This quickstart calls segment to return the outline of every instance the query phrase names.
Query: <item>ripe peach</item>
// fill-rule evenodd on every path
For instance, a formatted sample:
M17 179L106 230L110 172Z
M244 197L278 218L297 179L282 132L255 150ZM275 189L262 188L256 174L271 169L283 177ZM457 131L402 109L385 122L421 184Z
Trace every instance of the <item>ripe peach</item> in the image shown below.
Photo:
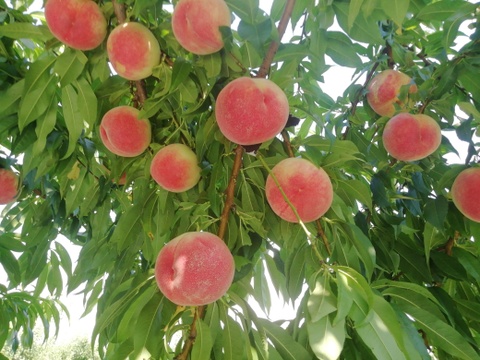
M151 164L150 171L152 178L163 188L172 192L182 192L190 189L197 184L200 178L201 169L198 165L198 161L195 153L187 146L183 144L170 144L158 151L154 157Z
M226 138L235 143L242 145L252 145L262 143L275 137L285 127L289 114L289 106L287 97L280 87L270 80L260 78L240 77L231 82L221 90L217 98L215 109L216 120L221 131Z
M310 222L319 218L324 215L331 205L333 200L333 188L329 177L323 169L316 166L308 160L300 158L288 158L281 161L272 168L272 172L286 196L297 212L302 222ZM270 173L266 181L266 198L273 211L281 218L290 222L299 222L294 212L284 198L272 175Z
M433 153L439 146L441 142L441 129L437 122L429 116L422 114L418 114L400 113L390 119L386 124L382 136L385 149L389 152L391 156L401 161L413 161L422 159Z
M214 53L220 50L224 45L221 33L219 29L220 26L230 26L231 15L228 7L224 0L180 0L175 7L172 16L172 29L175 37L182 47L194 54L203 55Z
M456 178L452 186L451 191L452 199L455 205L464 216L476 222L480 222L480 168L478 167L463 170Z
M407 75L397 70L387 69L376 75L369 84L368 87L367 100L372 109L378 114L382 116L392 116L396 113L395 103L403 109L405 106L398 97L400 94L402 86L411 84L408 91L410 93L415 93L417 90L417 86L412 83L412 79Z
M229 288L233 280L235 267L233 257L229 249L219 237L211 233L205 232L187 232L173 239L162 248L157 258L155 266L155 276L159 289L169 300L178 305L185 306L197 306L204 305L214 302L223 296Z
M117 155L125 157L134 157L139 155L144 152L149 145L151 140L151 128L149 120L139 118L139 110L130 106L119 106L108 111L103 117L100 126L100 136L103 143L108 150Z
M158 42L153 33L145 26L136 22L126 22L116 27L110 34L107 40L107 52L109 60L117 74L128 80L141 80L151 75L153 67L159 64L161 53Z
M4 205L14 201L18 193L19 189L19 180L17 175L13 171L6 169L1 168L0 171L0 205Z
M46 22L50 30L55 37L65 44L75 49L82 50L90 50L96 48L101 44L106 36L107 22L98 4L90 0L48 0L45 5L45 16Z

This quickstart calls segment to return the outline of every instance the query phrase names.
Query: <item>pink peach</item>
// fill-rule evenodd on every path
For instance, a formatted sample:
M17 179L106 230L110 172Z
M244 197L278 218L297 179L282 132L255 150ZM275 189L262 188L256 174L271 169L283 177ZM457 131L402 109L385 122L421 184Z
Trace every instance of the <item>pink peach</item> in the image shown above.
M224 45L221 32L218 27L225 26L230 26L231 15L228 6L224 0L180 0L175 7L172 16L172 29L175 37L182 47L194 54L203 55L214 53L220 50Z
M116 73L127 80L140 80L146 78L152 74L153 68L160 63L161 51L157 40L152 32L145 26L136 22L126 22L116 27L109 35L107 41L107 51L109 60Z
M395 104L401 108L405 108L405 104L403 104L399 98L402 86L410 85L408 92L413 93L417 91L417 86L412 83L412 79L407 75L397 70L387 69L376 75L371 81L368 86L367 100L372 109L378 114L382 116L388 116L390 117L394 115L396 111Z
M400 113L390 119L386 124L382 136L384 147L391 156L401 161L414 161L422 159L433 153L439 146L441 142L441 129L437 122L429 116L422 114L418 114Z
M155 276L158 287L165 297L177 305L186 306L197 306L209 304L221 298L227 291L232 283L235 269L234 260L230 251L223 241L216 235L206 232L187 232L173 239L162 248L157 258L155 266Z
M190 189L197 184L200 178L201 169L198 165L198 161L195 153L187 146L183 144L170 144L158 151L152 161L150 168L150 172L153 179L163 188L172 192L182 192Z
M13 202L18 194L19 190L19 179L17 175L13 171L6 169L0 169L0 204L3 205Z
M139 118L139 110L130 106L119 106L108 111L103 117L100 126L100 136L103 143L108 150L117 155L125 157L134 157L139 155L144 152L151 142L151 126L148 119Z
M269 174L266 181L266 198L273 211L281 218L290 222L298 222L298 219L290 206L285 200L283 195L279 188L280 187L291 204L296 210L302 222L310 222L319 218L324 215L331 205L333 200L333 189L331 181L326 172L309 161L301 158L288 158L281 161L276 165L272 169L273 176ZM275 180L279 182L279 187Z
M59 40L72 48L80 50L90 50L99 46L103 41L106 36L107 22L98 4L90 0L48 0L45 5L45 18L48 26L53 35Z
M283 130L287 122L289 114L289 106L287 97L280 87L270 80L259 78L241 77L234 80L224 87L218 95L215 107L216 120L220 130L227 139L235 143L242 145L252 145L261 143L270 140Z
M480 168L478 167L463 170L456 178L452 186L451 191L452 200L461 213L466 217L476 222L480 222Z

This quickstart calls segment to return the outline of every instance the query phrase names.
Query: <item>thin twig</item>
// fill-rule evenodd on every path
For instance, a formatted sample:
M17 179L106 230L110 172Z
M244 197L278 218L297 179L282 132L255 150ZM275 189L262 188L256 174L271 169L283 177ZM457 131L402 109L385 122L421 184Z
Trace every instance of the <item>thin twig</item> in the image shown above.
M174 358L174 360L186 360L195 342L197 334L197 328L196 330L197 321L204 318L206 307L207 306L203 305L196 308L194 316L193 321L190 327L189 337L186 340L183 348L181 353Z
M228 220L230 212L234 204L234 194L236 182L242 164L242 160L244 149L241 145L237 145L235 152L235 157L233 166L228 185L226 191L226 199L224 207L221 216L220 224L218 232L218 236L223 239L225 235L227 228Z
M329 256L331 256L332 252L331 251L330 245L327 238L322 226L320 219L317 219L315 223L316 223L317 231L318 235L322 240Z
M272 62L280 44L280 42L285 32L293 10L296 0L288 0L281 18L278 27L278 31L279 41L272 41L265 57L261 65L258 73L256 77L262 78L266 77L269 71Z

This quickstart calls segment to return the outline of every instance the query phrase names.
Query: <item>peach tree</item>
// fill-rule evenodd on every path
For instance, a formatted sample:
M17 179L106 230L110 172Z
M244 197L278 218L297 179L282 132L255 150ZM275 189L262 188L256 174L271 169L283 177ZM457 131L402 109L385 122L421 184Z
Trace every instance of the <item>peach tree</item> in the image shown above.
M0 218L0 346L32 345L32 326L41 322L46 338L59 331L60 315L68 309L59 300L64 293L83 293L85 314L97 313L92 335L92 349L105 359L452 359L478 359L480 355L480 181L478 129L480 124L480 5L472 0L185 0L175 1L93 0L0 1L0 198L3 203ZM221 252L190 240L180 249L178 238L191 233L212 233L223 242ZM279 298L294 309L295 315L271 313ZM78 259L72 259L72 248L80 248ZM198 292L205 302L191 301Z

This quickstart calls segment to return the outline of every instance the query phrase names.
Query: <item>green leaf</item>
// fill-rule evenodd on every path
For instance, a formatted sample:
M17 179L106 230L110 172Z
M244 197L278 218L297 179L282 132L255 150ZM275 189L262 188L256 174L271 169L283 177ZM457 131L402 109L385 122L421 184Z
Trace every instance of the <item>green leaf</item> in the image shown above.
M440 229L444 229L444 222L447 215L448 209L448 200L443 196L438 196L434 199L428 199L425 206L424 213L425 219L434 226Z
M349 38L345 34L338 32L329 31L327 34L327 45L326 54L331 57L334 62L342 66L356 68L361 66L362 62L360 58L354 48L353 44Z
M64 53L63 53L58 57L54 67L54 71L59 75L60 81L61 86L63 87L73 82L82 72L88 59L82 51L74 50L70 48L67 48Z
M335 360L339 357L342 351L346 335L345 324L345 319L343 319L333 326L328 315L321 319L315 322L307 319L307 331L308 331L310 347L318 359Z
M33 63L25 76L25 84L18 114L18 126L21 131L30 123L36 119L44 113L51 103L53 95L55 91L55 77L50 74L51 67L55 60L55 57L47 57Z
M372 198L371 191L369 186L363 182L359 180L351 179L346 180L338 179L337 182L338 187L337 192L341 189L345 192L348 198L352 199L357 200L366 206L370 209L372 208Z
M401 308L407 314L414 319L416 326L427 334L430 343L459 359L468 360L478 359L478 355L460 333L458 333L455 329L426 310L411 306L406 305L402 305Z
M436 2L431 3L423 7L418 13L416 17L421 20L433 20L442 21L447 19L459 11L473 12L475 8L475 4L474 4L459 0L441 0Z
M308 299L307 306L309 313L311 322L315 322L325 317L329 314L337 310L336 305L337 301L336 297L333 293L330 285L331 277L328 273L322 272L316 275L313 291L311 289Z
M200 360L209 359L213 346L213 341L210 333L210 329L208 325L201 319L197 319L196 325L197 335L193 347L191 355L191 360Z
M256 322L257 325L261 326L265 332L267 336L271 341L276 349L280 354L284 360L311 360L311 356L304 347L294 340L288 332L284 329L278 325L267 320L263 319L257 319Z
M47 41L53 38L53 36L46 25L34 25L29 23L21 22L14 22L9 24L3 24L0 28L0 36L4 36L10 38L18 40L21 39L29 39L41 41Z
M77 91L78 95L77 100L77 104L81 118L89 125L90 130L92 130L97 121L97 108L98 103L97 98L93 90L91 85L84 78L80 78L73 83L74 86Z
M37 138L33 146L32 151L32 156L35 157L41 154L45 149L47 143L47 139L48 135L52 132L55 126L57 117L57 106L55 97L52 97L50 104L46 110L44 115L37 120L35 131Z
M239 324L233 320L229 315L223 314L222 320L224 323L223 335L224 359L227 360L243 360L245 355L245 345L243 340L244 338L242 335L242 330Z
M424 229L423 236L425 255L428 264L430 257L430 251L435 248L441 244L445 242L445 235L438 230L435 226L430 223L425 223L425 227Z
M381 2L383 11L395 22L397 26L401 27L406 17L408 9L410 4L410 0L392 0L387 2L383 1Z
M73 153L76 146L77 142L81 135L83 130L83 121L81 118L78 107L78 96L74 89L72 85L66 85L62 90L62 104L64 119L68 130L69 136L68 148L62 159L66 159Z
M347 26L349 31L352 29L354 22L359 14L364 1L365 0L352 0L349 7L348 12L348 19Z
M367 323L355 327L355 330L362 340L371 350L377 359L396 360L406 359L403 349L403 337L402 331L398 323L398 320L394 311L386 301L378 295L373 295L373 308L372 315Z

